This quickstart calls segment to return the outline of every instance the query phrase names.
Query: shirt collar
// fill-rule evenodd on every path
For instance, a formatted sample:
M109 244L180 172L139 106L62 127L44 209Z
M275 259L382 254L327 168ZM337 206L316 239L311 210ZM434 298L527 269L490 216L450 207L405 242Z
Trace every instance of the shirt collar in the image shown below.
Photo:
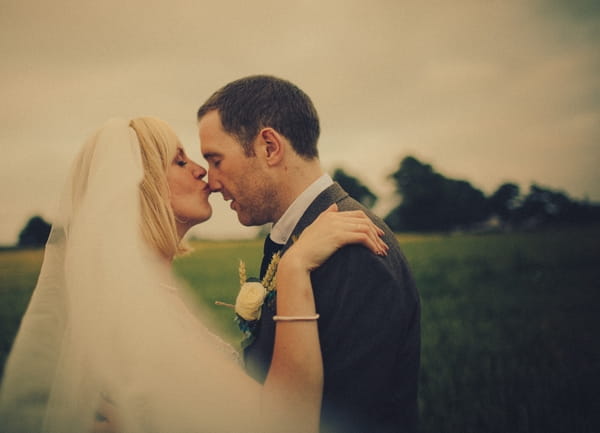
M270 236L273 241L280 244L286 244L294 228L307 209L320 193L333 184L332 178L327 174L323 174L299 195L284 213L280 219L273 226L271 230Z

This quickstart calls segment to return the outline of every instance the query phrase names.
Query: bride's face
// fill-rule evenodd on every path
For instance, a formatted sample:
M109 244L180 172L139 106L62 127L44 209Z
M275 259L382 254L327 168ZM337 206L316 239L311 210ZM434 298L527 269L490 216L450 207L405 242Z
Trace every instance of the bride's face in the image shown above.
M206 175L207 171L204 168L188 158L183 149L179 148L177 154L171 163L167 171L167 177L170 193L170 201L176 220L179 231L185 233L189 228L210 218L212 214L212 209L209 203L208 198L211 192L207 182L202 180Z

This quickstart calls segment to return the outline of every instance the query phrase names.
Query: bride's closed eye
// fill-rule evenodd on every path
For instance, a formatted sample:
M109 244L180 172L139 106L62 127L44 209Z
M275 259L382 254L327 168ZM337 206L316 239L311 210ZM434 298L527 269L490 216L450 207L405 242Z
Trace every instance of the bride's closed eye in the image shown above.
M177 154L174 160L174 163L181 167L185 167L188 163L187 157L182 149L179 149Z

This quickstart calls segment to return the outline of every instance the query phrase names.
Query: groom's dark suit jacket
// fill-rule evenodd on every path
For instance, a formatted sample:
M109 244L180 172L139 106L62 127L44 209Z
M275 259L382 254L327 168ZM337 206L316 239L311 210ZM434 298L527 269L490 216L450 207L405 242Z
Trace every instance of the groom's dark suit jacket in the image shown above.
M324 367L324 388L321 421L321 432L349 433L402 432L415 432L417 422L417 390L420 350L420 301L408 265L391 230L379 219L350 197L338 184L334 184L321 193L308 208L293 231L298 236L319 214L333 203L337 203L340 211L362 209L385 231L384 241L391 247L387 257L377 256L364 247L356 245L345 247L337 252L311 276L319 320L319 331ZM246 368L251 375L261 382L265 380L272 356L275 324L272 318L273 312L264 307L256 341L245 350ZM291 245L291 239L283 251Z

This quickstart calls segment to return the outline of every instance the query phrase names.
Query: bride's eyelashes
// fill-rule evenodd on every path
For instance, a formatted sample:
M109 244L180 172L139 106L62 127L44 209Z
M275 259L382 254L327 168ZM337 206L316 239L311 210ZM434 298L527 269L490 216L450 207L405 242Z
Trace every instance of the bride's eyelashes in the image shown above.
M184 153L183 149L179 148L177 154L174 159L174 163L181 167L185 167L188 163L188 159L185 153Z

